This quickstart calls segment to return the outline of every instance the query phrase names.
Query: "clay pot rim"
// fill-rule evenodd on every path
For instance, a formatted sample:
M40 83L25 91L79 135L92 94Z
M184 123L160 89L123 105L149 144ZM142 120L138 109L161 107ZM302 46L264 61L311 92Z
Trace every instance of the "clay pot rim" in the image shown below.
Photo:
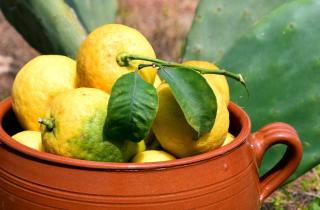
M193 156L167 161L151 163L124 163L106 162L102 162L83 160L75 159L37 151L23 145L11 138L4 130L2 126L3 120L4 115L11 109L12 101L11 97L10 97L0 102L0 144L3 143L12 149L19 152L40 160L49 162L60 165L84 168L97 169L114 170L118 171L135 170L160 170L165 168L180 167L187 165L195 164L199 162L205 161L209 159L214 159L227 154L235 150L242 145L245 141L250 132L251 128L251 123L249 118L245 111L240 108L239 106L232 102L229 103L228 108L230 112L240 120L241 128L240 132L230 144L229 144L209 152Z

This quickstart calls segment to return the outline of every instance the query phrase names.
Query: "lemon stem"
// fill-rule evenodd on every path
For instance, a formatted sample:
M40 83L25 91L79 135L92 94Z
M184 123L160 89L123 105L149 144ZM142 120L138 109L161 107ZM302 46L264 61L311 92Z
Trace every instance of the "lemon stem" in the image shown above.
M49 119L39 118L38 121L39 123L46 126L46 129L50 131L53 130L54 126L54 121L53 119Z
M215 70L209 69L201 68L185 64L182 64L174 62L170 62L155 58L151 58L143 56L137 55L133 55L125 53L122 53L117 56L117 61L120 66L128 66L131 60L139 60L152 62L152 64L141 64L139 65L139 69L149 66L157 67L162 68L160 67L165 67L182 68L191 70L199 72L201 74L215 74L224 75L238 81L245 86L245 82L244 79L241 74L237 74L223 69L213 69Z

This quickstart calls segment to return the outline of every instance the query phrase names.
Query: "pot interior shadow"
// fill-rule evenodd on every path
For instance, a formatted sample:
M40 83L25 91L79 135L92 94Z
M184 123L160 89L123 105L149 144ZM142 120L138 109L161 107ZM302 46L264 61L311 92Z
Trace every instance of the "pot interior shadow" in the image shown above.
M23 130L23 129L18 122L12 109L10 108L5 114L1 123L3 124L1 125L7 134L11 136Z
M6 132L7 134L11 136L23 130L23 129L20 125L11 107L6 114L5 114L1 123L3 128ZM241 123L238 117L236 116L235 116L233 112L230 112L230 121L229 132L235 136L236 136L240 133L241 129Z

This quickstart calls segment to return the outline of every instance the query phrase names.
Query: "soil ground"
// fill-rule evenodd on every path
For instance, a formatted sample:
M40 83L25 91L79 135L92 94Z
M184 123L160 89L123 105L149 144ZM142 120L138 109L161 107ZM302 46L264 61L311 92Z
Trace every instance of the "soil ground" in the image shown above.
M149 39L158 55L159 58L176 61L180 61L180 53L183 46L185 36L190 28L193 16L198 0L155 0L151 1L143 0L119 0L120 7L116 21L136 28L144 34ZM10 95L12 83L16 74L23 65L29 60L39 54L39 53L27 44L24 40L6 20L0 11L0 99L4 98ZM267 199L262 208L264 210L294 210L299 209L320 210L320 165L295 181L281 188L273 193L271 197Z

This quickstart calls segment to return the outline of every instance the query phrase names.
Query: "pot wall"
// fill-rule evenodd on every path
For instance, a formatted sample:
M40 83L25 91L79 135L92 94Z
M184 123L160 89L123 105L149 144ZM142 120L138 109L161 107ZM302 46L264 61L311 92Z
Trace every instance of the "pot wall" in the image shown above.
M10 136L21 129L16 121L11 108L11 100L8 99L0 103L0 200L1 208L5 210L74 209L94 210L103 209L176 209L255 210L260 209L261 203L274 190L297 168L302 156L302 148L301 143L295 131L291 126L281 123L269 124L254 134L250 134L250 121L245 112L233 103L229 104L230 118L230 132L237 137L230 144L207 153L186 158L163 162L138 164L130 163L113 163L89 161L73 159L33 150L13 140ZM278 143L288 144L288 151L281 161L263 177L259 178L258 167L263 157L264 152L271 146Z
M258 175L255 163L249 151L249 145L245 143L235 151L218 158L215 158L189 165L161 169L139 170L126 170L118 171L98 169L86 169L61 165L51 164L45 161L39 161L18 153L4 145L0 147L1 164L0 179L1 192L0 192L1 202L5 205L5 209L48 209L52 208L73 209L179 209L188 209L192 208L201 209L240 209L259 209Z

